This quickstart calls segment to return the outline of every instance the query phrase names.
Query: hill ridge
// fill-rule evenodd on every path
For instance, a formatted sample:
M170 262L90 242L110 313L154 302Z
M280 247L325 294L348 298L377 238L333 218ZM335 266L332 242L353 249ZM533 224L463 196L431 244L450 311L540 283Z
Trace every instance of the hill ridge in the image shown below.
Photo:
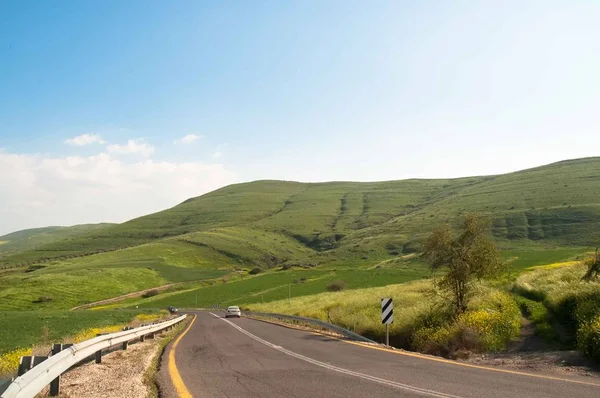
M315 252L369 244L377 251L419 240L435 226L443 222L453 222L466 212L477 212L490 215L494 220L494 235L501 241L529 240L564 243L570 245L590 245L599 238L600 214L598 210L600 186L600 156L556 162L543 166L499 175L445 179L411 179L377 182L329 182L303 183L290 181L262 180L230 185L206 194L189 199L171 208L93 231L75 235L39 246L32 250L0 258L0 263L7 265L24 265L52 259L94 254L190 234L223 229L248 232L241 233L251 236L262 231L293 239ZM212 240L213 245L221 244Z

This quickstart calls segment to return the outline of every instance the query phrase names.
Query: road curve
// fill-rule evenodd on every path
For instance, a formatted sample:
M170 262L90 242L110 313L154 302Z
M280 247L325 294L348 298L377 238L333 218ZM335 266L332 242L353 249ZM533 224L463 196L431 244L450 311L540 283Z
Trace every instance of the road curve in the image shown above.
M541 374L535 377L522 374L440 361L375 349L334 339L318 334L283 327L249 319L223 319L221 313L197 312L197 317L187 332L168 347L163 358L159 379L161 394L167 397L311 397L429 397L450 398L543 397L596 398L600 396L600 380L585 377L561 379Z

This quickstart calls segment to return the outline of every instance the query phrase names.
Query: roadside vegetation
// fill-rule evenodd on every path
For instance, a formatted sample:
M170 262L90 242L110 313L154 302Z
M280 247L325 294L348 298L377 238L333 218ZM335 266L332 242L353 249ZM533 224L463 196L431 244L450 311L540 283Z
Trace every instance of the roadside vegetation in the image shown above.
M164 311L152 310L114 310L110 311L66 311L0 312L0 321L2 325L0 329L0 376L12 374L18 366L20 356L31 355L35 347L39 346L41 350L49 351L51 344L59 342L68 343L75 343L95 337L99 333L108 333L117 331L129 324L135 325L156 320L168 315ZM40 352L41 356L48 352Z
M586 281L584 277L589 271L593 257L586 257L583 261L574 261L535 267L519 276L512 289L515 294L519 296L519 302L527 302L533 316L537 321L536 326L538 334L559 342L567 348L577 348L590 358L600 361L600 281L594 280Z
M431 280L425 280L394 285L349 291L323 293L309 296L277 301L263 304L258 303L245 306L252 310L304 316L320 319L336 324L377 341L385 341L385 326L381 324L381 316L379 304L382 297L392 297L394 301L394 322L390 328L390 341L393 346L449 357L453 357L466 348L476 351L501 350L508 341L518 335L520 324L520 315L519 308L509 295L498 290L479 284L473 287L477 298L470 303L466 311L457 319L453 318L453 308L447 304L440 291L435 288Z

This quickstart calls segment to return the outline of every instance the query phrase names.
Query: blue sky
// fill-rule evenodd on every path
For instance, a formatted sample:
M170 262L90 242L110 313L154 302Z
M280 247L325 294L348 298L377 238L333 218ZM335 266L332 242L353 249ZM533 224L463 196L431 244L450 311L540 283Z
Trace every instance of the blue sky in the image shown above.
M0 204L0 233L36 226L124 220L164 208L229 183L268 178L309 181L346 180L370 181L422 177L450 177L507 172L569 158L599 155L600 141L600 24L600 2L590 1L269 1L52 1L6 1L0 2Z

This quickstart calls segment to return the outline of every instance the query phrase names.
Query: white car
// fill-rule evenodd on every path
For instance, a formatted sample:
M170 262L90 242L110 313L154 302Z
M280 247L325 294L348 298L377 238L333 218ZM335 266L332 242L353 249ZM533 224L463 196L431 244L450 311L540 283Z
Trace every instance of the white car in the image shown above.
M237 306L229 306L226 311L226 318L232 317L236 317L240 318L241 316L241 311L239 307Z

